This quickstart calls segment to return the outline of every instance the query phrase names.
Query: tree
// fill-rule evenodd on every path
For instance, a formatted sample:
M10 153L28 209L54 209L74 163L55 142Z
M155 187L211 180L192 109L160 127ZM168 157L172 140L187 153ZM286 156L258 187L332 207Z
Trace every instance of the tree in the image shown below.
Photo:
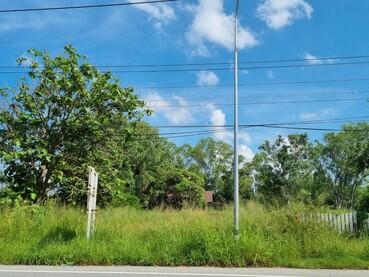
M195 206L201 204L204 190L204 182L202 176L188 170L184 167L184 163L177 150L177 146L170 142L160 136L158 131L145 123L141 123L136 126L132 140L126 143L122 149L119 171L128 173L129 178L122 178L120 182L124 185L114 189L115 195L120 196L122 205L126 200L127 196L137 199L140 205L146 208L152 208L156 206L169 206L177 208L187 205ZM115 202L120 199L116 199Z
M320 165L319 160L321 149L320 145L315 145L310 143L306 134L297 134L286 137L279 136L273 144L268 141L260 146L260 152L256 154L251 167L254 175L257 194L265 203L276 202L280 204L285 204L291 201L301 201L309 203L317 203L319 196L324 190L326 178Z
M331 181L330 191L331 191L330 203L339 208L352 208L356 205L357 192L357 188L360 187L365 179L369 174L368 168L369 164L369 139L368 135L369 131L369 123L359 123L357 124L350 124L343 127L342 131L336 134L334 133L330 133L326 134L325 139L326 143L324 147L322 163Z
M230 201L232 196L231 197L230 189L227 182L227 178L230 178L232 169L233 159L233 154L231 146L221 141L216 141L211 138L201 139L194 147L187 145L182 146L179 151L184 161L185 166L191 171L202 175L205 181L205 190L213 191L217 200L222 201Z
M143 109L144 103L137 98L132 88L122 88L117 80L109 72L101 73L93 66L71 46L65 46L65 55L52 58L48 53L30 49L29 53L32 57L28 78L23 78L17 88L1 88L2 97L6 98L13 97L8 107L0 113L0 157L4 165L4 171L3 182L7 183L10 188L27 198L45 199L48 195L58 193L66 199L71 199L75 193L86 188L85 178L88 165L100 164L107 161L107 157L117 145L129 140L135 122L148 112ZM108 179L109 172L102 170L102 179ZM21 66L27 61L21 57L18 61Z

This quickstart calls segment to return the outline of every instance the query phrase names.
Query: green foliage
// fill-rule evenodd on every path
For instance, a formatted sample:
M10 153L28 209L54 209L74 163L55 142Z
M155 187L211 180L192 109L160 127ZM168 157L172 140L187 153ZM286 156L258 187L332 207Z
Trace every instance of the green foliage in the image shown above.
M115 148L120 146L129 139L133 124L144 115L143 104L135 95L132 88L121 88L117 79L113 78L111 73L101 73L89 63L72 46L65 46L65 56L50 57L48 53L35 50L28 51L33 60L30 68L29 77L22 79L17 89L5 88L1 90L3 97L12 97L12 101L7 109L0 112L0 157L4 165L4 172L3 181L14 191L26 199L43 200L51 193L57 193L65 200L75 203L81 201L81 196L85 197L86 180L86 172L88 165L97 165L109 162L109 156ZM110 172L103 165L99 170L104 181L103 185L109 186L111 182ZM23 63L25 59L19 59L19 64Z
M1 189L0 190L0 207L1 205L8 206L12 206L17 203L22 202L22 199L20 195L12 190L12 189L6 187Z
M49 207L31 206L0 210L0 264L85 265L134 265L179 266L220 266L224 267L271 266L310 268L369 268L368 256L369 240L364 237L357 238L340 235L322 224L302 223L296 220L296 208L290 206L280 210L268 209L250 202L248 206L241 206L241 232L238 241L235 241L232 231L232 208L227 208L221 211L188 209L177 211L169 209L164 211L155 210L147 211L128 208L100 209L97 214L97 228L92 240L88 242L85 237L85 229L86 217L84 212L73 208L48 206Z
M369 127L369 123L359 123L344 126L342 131L336 134L330 133L325 136L325 140L326 142L323 153L323 163L326 170L331 179L330 194L330 201L335 207L354 208L356 204L357 194L357 188L364 184L365 180L369 175L369 137L368 137ZM362 131L364 130L368 130L367 132Z
M205 181L205 190L213 191L217 200L220 201L228 201L231 199L232 195L228 185L227 178L231 175L232 169L233 155L231 146L221 141L216 141L211 138L201 139L194 147L187 145L180 147L179 152L184 161L184 164L188 170L195 172L203 177Z
M323 194L327 180L319 161L322 149L320 144L315 145L309 142L307 134L299 135L290 135L286 138L279 136L273 144L268 141L260 146L260 152L256 154L251 167L254 173L256 187L259 198L267 203L271 203L286 204L290 202L299 201L307 203L322 204L319 195Z

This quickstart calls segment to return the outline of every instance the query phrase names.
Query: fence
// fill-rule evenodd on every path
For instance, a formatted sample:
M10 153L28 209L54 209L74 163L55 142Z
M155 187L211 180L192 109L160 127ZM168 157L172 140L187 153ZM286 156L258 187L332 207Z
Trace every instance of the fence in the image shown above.
M357 230L357 218L356 211L351 211L353 212L341 213L308 213L302 214L300 215L301 221L311 221L325 223L329 225L330 227L335 229L341 233L345 232L352 233L356 232ZM368 222L368 227L369 225L369 220Z
M365 231L369 232L369 214L368 212L366 219L365 218L362 222L362 226L363 230L367 230Z

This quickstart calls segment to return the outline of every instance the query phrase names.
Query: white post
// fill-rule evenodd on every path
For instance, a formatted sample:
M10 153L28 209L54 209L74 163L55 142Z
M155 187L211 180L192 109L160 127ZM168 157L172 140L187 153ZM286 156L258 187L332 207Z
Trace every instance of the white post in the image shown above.
M238 42L237 38L238 34L238 18L239 0L236 0L236 7L234 21L234 232L236 236L239 234L239 183L238 177L239 179L238 166L238 45L237 47Z
M95 227L96 207L97 190L98 180L98 175L95 170L94 168L90 167L89 169L88 188L87 209L88 214L87 227L87 232L86 234L88 241L93 233Z

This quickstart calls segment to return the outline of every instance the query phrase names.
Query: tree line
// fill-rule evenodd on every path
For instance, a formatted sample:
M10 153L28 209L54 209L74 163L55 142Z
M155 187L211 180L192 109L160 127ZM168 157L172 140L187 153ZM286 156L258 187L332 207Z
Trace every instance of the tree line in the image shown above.
M204 191L213 191L216 203L227 203L232 201L233 191L233 151L229 144L209 138L202 139L195 145L177 146L159 135L158 130L142 120L153 112L145 108L145 103L137 97L133 88L122 88L118 79L108 72L100 72L71 46L66 46L63 55L52 57L46 52L29 50L30 59L18 58L19 66L27 64L29 71L28 76L21 79L16 87L1 88L0 93L5 106L0 113L0 157L2 165L1 177L0 203L11 204L17 201L42 202L50 198L74 205L83 205L86 200L87 180L86 176L88 166L94 166L99 173L98 203L102 206L118 206L127 205L145 208L203 206ZM264 142L251 162L246 162L240 156L240 195L243 200L254 199L269 205L284 205L291 202L300 202L313 205L327 205L337 208L359 209L369 210L368 168L369 158L369 123L346 124L339 133L327 133L322 142L310 140L307 134L295 134Z

